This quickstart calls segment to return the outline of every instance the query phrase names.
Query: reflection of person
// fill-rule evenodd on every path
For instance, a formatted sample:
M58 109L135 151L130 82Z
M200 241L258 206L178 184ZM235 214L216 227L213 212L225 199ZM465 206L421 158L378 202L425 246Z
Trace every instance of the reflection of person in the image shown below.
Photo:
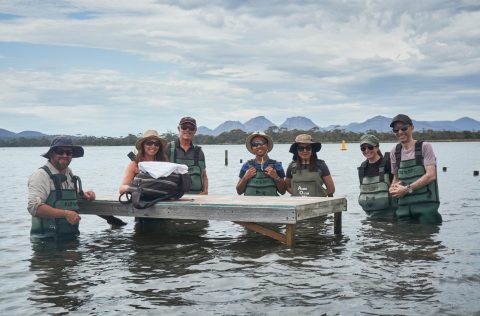
M307 134L300 134L295 138L295 142L291 146L289 151L293 154L293 160L287 168L286 181L287 189L293 196L332 197L335 190L334 182L325 161L318 159L317 154L321 148L321 143L313 141L311 136Z
M127 165L123 179L121 185L119 189L119 193L122 193L126 191L129 185L133 180L135 176L139 173L138 163L144 161L169 161L165 151L166 147L166 141L160 137L156 130L148 130L144 132L143 137L139 138L136 142L135 146L137 150L137 154L134 161L132 161Z
M76 238L79 234L79 222L81 218L78 213L79 208L77 199L79 195L82 199L90 200L95 200L95 193L92 191L81 192L81 187L76 186L79 182L79 178L73 175L72 171L69 166L73 158L83 157L84 153L84 149L80 146L73 145L72 139L66 136L57 136L52 140L49 150L42 156L48 159L47 163L32 174L28 181L28 210L32 216L32 221L31 234L32 238Z
M390 154L388 152L383 156L379 147L379 140L375 135L365 134L360 139L360 148L363 155L366 159L358 169L360 188L359 203L367 215L374 217L388 217L393 218L397 203L396 199L389 194L389 188L393 178L393 174L391 174Z
M412 219L421 223L442 223L442 216L438 213L439 203L438 187L436 179L436 158L431 145L427 142L417 141L413 139L414 126L412 121L407 115L399 114L392 119L390 126L399 142L392 150L390 154L392 171L394 178L390 191L393 196L399 199L399 206L396 212L396 217L401 221Z
M285 174L281 163L269 158L268 154L273 148L273 141L271 137L261 132L254 132L246 138L246 146L249 152L255 155L255 158L248 161L242 166L239 174L239 178L236 188L238 194L243 194L247 196L277 196L279 192L282 196L286 191L286 185L284 180Z
M187 194L201 194L205 195L208 194L208 179L206 171L205 156L201 147L193 144L193 139L197 129L196 120L190 117L183 117L179 123L178 129L179 135L178 139L169 143L167 151L169 156L169 160L173 163L184 164L188 166L188 172L192 180L189 193Z

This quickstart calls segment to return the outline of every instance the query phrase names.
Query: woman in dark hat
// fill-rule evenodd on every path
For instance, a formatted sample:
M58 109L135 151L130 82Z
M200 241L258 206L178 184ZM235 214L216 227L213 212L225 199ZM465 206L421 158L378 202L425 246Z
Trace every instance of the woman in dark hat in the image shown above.
M147 130L140 139L138 139L135 145L137 152L135 160L130 162L127 167L120 187L119 189L119 193L122 193L126 191L129 185L133 180L135 176L139 173L138 163L144 161L164 161L168 162L168 157L166 153L166 148L167 144L165 140L161 138L156 130Z
M317 153L321 148L321 143L313 141L311 136L307 134L300 134L295 138L295 142L291 146L289 151L293 154L293 160L287 168L286 179L287 189L293 196L316 197L332 197L335 190L335 186L329 170L325 162L317 157Z

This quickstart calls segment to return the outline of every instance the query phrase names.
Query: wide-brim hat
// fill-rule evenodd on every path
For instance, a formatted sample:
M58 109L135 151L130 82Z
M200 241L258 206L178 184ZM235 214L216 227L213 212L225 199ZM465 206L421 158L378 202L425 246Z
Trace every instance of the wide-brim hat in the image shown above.
M258 136L266 139L268 143L268 148L267 153L271 151L272 150L274 145L273 140L270 136L262 132L257 131L255 132L254 132L248 136L247 137L245 143L247 149L250 153L255 154L251 145L251 142L253 138Z
M145 141L149 139L153 139L157 140L161 142L163 148L166 148L166 141L160 137L160 136L156 130L148 130L146 131L145 131L142 137L137 140L135 144L135 148L138 150L141 150Z
M305 134L301 134L296 137L294 142L291 146L289 150L290 153L296 153L298 145L301 144L308 144L312 146L312 151L315 152L319 152L321 149L321 144L322 143L313 141L311 135Z
M76 145L73 144L73 140L71 138L67 136L61 135L62 136L57 136L52 139L49 150L41 156L48 159L50 158L50 153L54 148L59 147L68 147L72 149L72 158L76 158L83 157L84 153L84 151L83 147Z

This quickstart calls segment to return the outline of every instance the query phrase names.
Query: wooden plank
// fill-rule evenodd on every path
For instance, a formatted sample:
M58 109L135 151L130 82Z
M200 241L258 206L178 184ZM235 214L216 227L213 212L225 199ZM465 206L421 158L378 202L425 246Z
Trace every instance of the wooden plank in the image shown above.
M302 198L298 198L310 203L296 205L297 215L297 221L303 220L316 217L333 213L342 212L347 210L347 202L345 198L308 198L304 197Z
M338 213L334 213L334 234L341 234L342 232L342 213L340 212L336 212Z
M289 246L293 246L295 242L295 224L287 224L286 227L286 238L285 243Z
M270 237L279 241L283 243L287 243L287 239L286 236L280 233L274 231L258 224L249 222L234 222L245 227L246 228L266 236Z

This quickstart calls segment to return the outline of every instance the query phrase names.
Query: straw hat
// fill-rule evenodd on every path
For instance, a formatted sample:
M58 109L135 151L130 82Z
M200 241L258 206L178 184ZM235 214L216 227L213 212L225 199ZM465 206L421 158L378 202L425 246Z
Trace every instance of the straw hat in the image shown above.
M135 144L135 148L138 150L141 150L145 141L148 139L154 139L160 141L163 148L165 148L167 144L165 140L161 138L160 137L160 136L156 130L148 130L144 132L143 137L142 137L137 140Z
M245 142L247 150L254 155L255 153L252 148L251 143L252 139L258 136L266 139L268 144L268 149L267 153L271 151L273 148L273 139L268 135L262 132L256 131L251 134L246 138L246 142Z
M301 144L311 144L312 146L312 152L316 152L320 151L321 147L321 143L319 142L314 142L312 139L311 135L305 134L299 134L295 139L295 141L291 146L289 150L290 153L296 153L298 145Z
M83 157L84 153L84 151L83 147L75 145L73 145L73 142L71 138L67 136L57 136L52 139L49 150L41 156L45 157L46 159L50 158L49 155L52 150L57 147L68 147L72 149L72 158L76 158Z

